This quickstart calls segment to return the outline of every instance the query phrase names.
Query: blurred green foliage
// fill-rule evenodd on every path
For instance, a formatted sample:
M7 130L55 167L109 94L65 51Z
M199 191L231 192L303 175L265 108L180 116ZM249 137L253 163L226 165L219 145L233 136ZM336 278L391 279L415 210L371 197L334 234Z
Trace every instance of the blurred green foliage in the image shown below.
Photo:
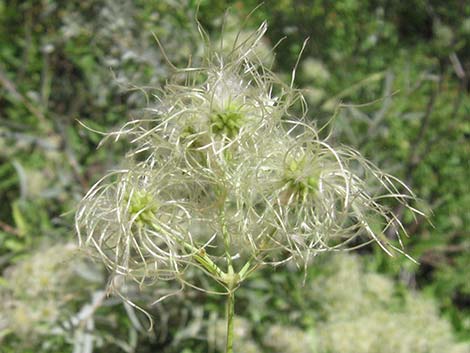
M374 321L393 323L407 314L429 322L445 331L444 347L457 350L449 328L439 314L448 319L460 341L470 341L470 233L470 98L470 4L464 1L414 0L410 1L358 0L325 1L281 0L270 2L248 15L258 4L258 0L228 1L27 0L0 0L0 272L0 297L2 304L0 323L1 352L89 352L77 342L90 342L87 320L72 321L107 284L102 278L99 285L82 272L78 277L90 284L72 298L51 287L50 294L64 298L57 320L31 328L41 339L25 338L5 318L13 303L28 303L11 289L12 275L30 263L41 263L34 250L74 241L73 210L81 196L105 170L119 166L118 154L124 152L125 142L95 149L102 136L94 131L113 131L154 104L153 96L172 70L152 35L159 38L174 65L186 66L190 55L195 58L202 53L195 15L213 38L218 38L225 18L225 36L258 26L265 19L270 25L263 52L277 44L272 69L289 79L304 41L309 37L297 69L296 82L310 104L309 117L337 142L351 144L382 168L405 180L422 200L415 206L428 211L431 220L415 219L398 207L396 211L412 237L406 240L406 250L422 264L414 267L405 257L391 259L373 248L362 251L368 279L357 281L385 285L392 293L388 300L373 293L379 307L361 323L372 326ZM349 313L350 296L332 303L318 291L331 268L320 259L302 288L303 274L288 268L261 274L240 291L241 299L237 309L246 340L245 352L269 350L274 337L300 337L327 345L327 353L343 353L356 344L364 329L346 317L334 324L328 306L335 305L335 312ZM93 340L97 352L216 352L218 345L211 330L223 314L219 300L190 290L151 307L147 305L166 293L167 284L162 284L155 293L140 293L130 284L129 297L134 297L155 316L157 324L154 333L145 332L146 318L135 308L111 298L101 302L94 315L97 326ZM426 318L405 311L421 305L431 314ZM283 348L285 352L319 352L324 348L305 350L305 344L300 348ZM57 270L58 283L66 283L70 275ZM332 332L341 329L352 333L333 340ZM399 341L407 332L384 338ZM409 302L419 288L419 303ZM362 289L357 289L362 301L369 297ZM34 324L32 313L23 329ZM348 287L338 293L354 292ZM288 347L283 341L275 347Z

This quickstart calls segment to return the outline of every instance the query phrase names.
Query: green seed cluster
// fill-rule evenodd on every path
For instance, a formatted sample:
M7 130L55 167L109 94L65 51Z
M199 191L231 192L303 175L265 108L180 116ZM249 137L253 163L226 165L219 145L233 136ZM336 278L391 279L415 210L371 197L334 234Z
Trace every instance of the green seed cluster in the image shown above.
M244 118L240 112L228 110L229 111L215 113L211 117L211 127L212 133L219 135L223 135L231 139L233 139L238 133L243 124Z
M151 225L154 219L158 209L158 205L152 194L145 191L139 190L135 190L129 200L129 213L132 217L136 217L136 221L141 224Z
M290 191L303 198L309 195L314 195L318 188L318 177L311 175L302 175L305 167L305 160L296 161L292 160L286 169L286 176L284 182L290 187Z

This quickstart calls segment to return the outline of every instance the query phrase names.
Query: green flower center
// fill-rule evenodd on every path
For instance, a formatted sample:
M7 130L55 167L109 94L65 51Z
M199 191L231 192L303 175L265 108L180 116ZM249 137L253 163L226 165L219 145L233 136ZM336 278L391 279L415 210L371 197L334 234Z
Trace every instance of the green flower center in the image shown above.
M225 136L229 138L234 138L238 133L244 121L244 117L238 110L230 109L224 112L219 112L214 114L210 117L211 125L211 129L212 133Z
M298 161L294 160L290 162L286 169L285 177L284 178L284 182L289 186L290 192L294 193L302 197L305 197L310 194L311 195L315 193L318 188L318 177L313 175L304 176L305 159L302 159Z
M132 218L137 215L136 219L137 223L144 225L145 224L149 225L153 223L152 222L158 209L158 205L154 198L152 194L144 191L134 191L130 200L128 211Z

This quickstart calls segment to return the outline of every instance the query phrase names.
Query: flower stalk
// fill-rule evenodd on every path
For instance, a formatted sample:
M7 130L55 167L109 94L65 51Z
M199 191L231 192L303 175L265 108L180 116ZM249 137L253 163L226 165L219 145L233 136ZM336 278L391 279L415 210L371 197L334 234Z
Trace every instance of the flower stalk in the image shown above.
M227 296L227 323L226 346L226 353L233 353L234 323L234 315L235 295L235 291L233 290L229 290L229 294Z

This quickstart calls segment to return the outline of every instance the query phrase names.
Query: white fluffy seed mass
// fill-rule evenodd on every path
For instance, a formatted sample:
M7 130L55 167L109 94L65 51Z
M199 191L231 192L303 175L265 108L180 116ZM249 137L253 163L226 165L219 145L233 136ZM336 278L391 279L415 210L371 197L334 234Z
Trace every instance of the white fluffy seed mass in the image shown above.
M117 274L127 276L140 282L158 279L175 279L184 281L184 270L189 266L201 267L201 256L220 266L225 266L228 259L237 272L248 262L255 265L278 264L292 260L301 265L320 252L355 248L375 241L388 254L401 250L383 235L388 229L403 233L400 222L386 205L399 203L414 212L409 203L414 197L410 190L399 180L382 172L352 149L332 147L327 140L321 139L314 125L306 117L306 106L302 95L294 89L292 84L284 84L264 64L257 51L266 29L265 23L258 30L220 51L208 44L201 66L177 70L175 77L162 90L148 118L130 121L119 131L109 134L107 138L127 137L133 148L125 158L126 169L111 173L96 184L83 199L77 212L76 225L81 239ZM301 107L300 117L296 115L294 107Z

